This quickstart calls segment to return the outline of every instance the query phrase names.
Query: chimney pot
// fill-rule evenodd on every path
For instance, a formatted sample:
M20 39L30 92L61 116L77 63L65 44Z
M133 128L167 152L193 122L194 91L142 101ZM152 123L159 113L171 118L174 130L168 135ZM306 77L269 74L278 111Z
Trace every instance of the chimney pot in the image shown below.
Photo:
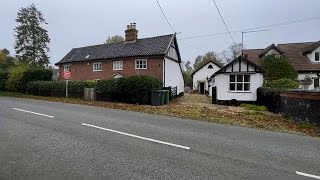
M130 25L127 25L127 30L125 30L125 41L133 41L137 40L138 36L138 30L136 28L136 23L130 23Z

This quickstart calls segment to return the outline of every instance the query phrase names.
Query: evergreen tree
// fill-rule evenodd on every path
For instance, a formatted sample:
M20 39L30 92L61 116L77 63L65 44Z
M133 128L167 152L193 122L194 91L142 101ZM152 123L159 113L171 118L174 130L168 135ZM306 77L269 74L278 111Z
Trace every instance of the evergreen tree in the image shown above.
M47 24L45 20L41 11L37 10L37 9L34 4L25 8L21 8L17 14L17 18L16 21L18 25L15 29L16 34L15 35L16 39L14 47L16 51L17 58L18 58L20 63L36 66L42 66L40 67L46 66L50 63L49 61L49 57L47 53L49 52L48 43L50 43L50 39L48 36L48 32L40 25Z

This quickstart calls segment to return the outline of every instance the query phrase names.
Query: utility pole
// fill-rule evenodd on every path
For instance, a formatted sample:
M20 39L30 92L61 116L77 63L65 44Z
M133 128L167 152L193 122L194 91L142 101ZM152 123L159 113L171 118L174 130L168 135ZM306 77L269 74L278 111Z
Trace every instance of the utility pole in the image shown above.
M245 31L241 32L242 34L242 39L241 54L241 61L243 57L243 53L244 41L244 34L253 33L262 32L266 31L270 31L272 29L263 29L265 30L261 30L249 31Z

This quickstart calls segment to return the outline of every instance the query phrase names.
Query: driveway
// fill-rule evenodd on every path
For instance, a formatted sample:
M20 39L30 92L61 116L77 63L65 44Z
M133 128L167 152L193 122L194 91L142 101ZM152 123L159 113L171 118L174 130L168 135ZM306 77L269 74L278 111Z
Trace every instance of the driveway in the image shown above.
M106 176L107 178L122 179L225 179L235 178L302 179L309 177L313 179L320 178L320 139L310 137L216 124L212 123L160 116L141 113L51 102L5 97L0 97L0 176Z

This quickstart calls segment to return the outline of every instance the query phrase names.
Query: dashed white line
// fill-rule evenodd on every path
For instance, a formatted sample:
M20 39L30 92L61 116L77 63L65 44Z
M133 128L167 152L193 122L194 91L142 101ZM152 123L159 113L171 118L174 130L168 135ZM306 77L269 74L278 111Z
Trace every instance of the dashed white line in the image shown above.
M320 179L320 176L318 176L314 175L301 172L297 171L296 170L296 174L303 176L310 177L311 178Z
M15 110L28 113L34 114L47 117L52 118L54 118L54 116L52 116L44 114L34 112L21 109L16 108L12 108Z
M153 142L162 144L171 146L180 148L188 150L190 150L190 147L179 145L171 143L166 142L153 139L144 137L131 134L118 131L114 130L101 127L97 126L84 123L82 123L82 125L95 128L111 132L117 133L123 135L132 137L144 140Z

